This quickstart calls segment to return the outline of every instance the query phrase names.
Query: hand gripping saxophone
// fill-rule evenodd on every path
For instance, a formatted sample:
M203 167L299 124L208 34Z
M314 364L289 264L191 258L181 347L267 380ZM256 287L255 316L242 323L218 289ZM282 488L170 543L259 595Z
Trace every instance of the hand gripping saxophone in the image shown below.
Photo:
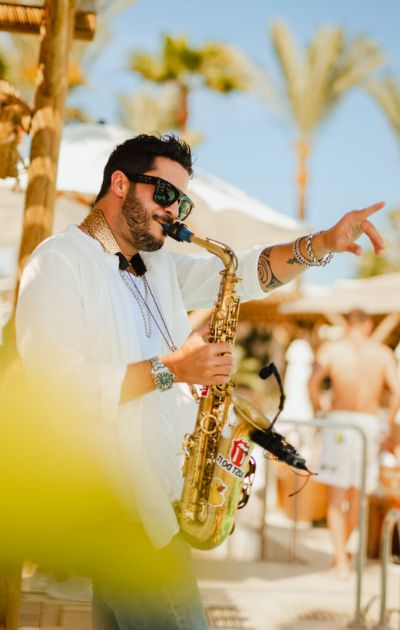
M220 545L233 530L236 510L247 503L255 468L251 452L255 442L259 444L293 466L307 470L304 461L282 436L270 430L271 423L266 417L243 398L233 395L235 384L230 380L227 384L202 387L194 432L185 437L184 449L186 454L183 470L184 481L181 497L174 505L183 537L195 548L210 549ZM172 225L165 225L164 230L168 235L178 241L192 242L218 256L224 265L217 299L211 316L209 342L216 343L234 343L239 313L239 298L234 288L240 280L236 275L237 261L235 254L228 246L210 239L201 239L188 230L184 224L177 222Z

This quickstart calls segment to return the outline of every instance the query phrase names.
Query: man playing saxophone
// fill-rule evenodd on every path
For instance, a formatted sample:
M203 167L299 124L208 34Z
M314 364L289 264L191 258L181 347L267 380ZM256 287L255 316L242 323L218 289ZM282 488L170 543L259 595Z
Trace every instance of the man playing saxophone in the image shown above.
M218 292L222 262L216 257L198 258L167 252L163 247L166 238L164 226L185 219L194 207L186 192L193 165L189 146L175 137L140 135L116 147L105 166L102 185L93 209L81 226L70 225L64 232L41 243L26 264L22 277L16 317L18 349L29 373L51 379L55 387L78 396L90 414L114 425L127 497L131 496L132 519L140 522L155 548L172 553L179 574L174 584L157 584L152 592L114 593L96 586L93 609L95 630L172 629L181 628L199 629L208 627L191 570L187 544L181 539L173 502L179 498L182 482L179 457L182 435L192 431L197 409L187 385L200 384L210 386L227 384L234 369L231 342L209 342L199 333L191 331L187 311L213 305ZM291 280L311 266L325 265L336 251L360 254L359 236L366 233L378 255L384 244L369 218L385 204L379 202L367 208L346 213L333 227L287 244L257 248L238 256L237 276L242 279L236 290L242 300L261 299L271 290Z

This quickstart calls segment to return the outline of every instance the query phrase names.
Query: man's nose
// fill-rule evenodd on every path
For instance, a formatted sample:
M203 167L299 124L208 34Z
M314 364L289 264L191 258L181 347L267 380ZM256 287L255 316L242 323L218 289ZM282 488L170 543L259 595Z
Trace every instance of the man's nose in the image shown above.
M172 218L175 220L177 220L179 216L179 201L176 201L165 209L171 217Z

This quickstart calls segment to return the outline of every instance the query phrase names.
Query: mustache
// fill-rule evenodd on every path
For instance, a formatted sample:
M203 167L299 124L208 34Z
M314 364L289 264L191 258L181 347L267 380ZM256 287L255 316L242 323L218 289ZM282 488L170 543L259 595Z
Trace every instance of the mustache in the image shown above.
M153 219L162 222L162 223L171 225L174 223L174 219L169 215L159 214L160 213L156 213L152 215L152 217Z

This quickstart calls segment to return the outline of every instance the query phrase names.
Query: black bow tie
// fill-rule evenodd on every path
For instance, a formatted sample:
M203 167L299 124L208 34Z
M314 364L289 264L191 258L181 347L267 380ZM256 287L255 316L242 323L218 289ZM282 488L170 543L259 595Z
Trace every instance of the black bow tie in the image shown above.
M117 255L119 259L119 268L122 270L126 270L130 265L138 276L142 276L146 273L147 269L145 264L142 258L138 253L133 256L128 260L121 252L117 252L116 256Z

